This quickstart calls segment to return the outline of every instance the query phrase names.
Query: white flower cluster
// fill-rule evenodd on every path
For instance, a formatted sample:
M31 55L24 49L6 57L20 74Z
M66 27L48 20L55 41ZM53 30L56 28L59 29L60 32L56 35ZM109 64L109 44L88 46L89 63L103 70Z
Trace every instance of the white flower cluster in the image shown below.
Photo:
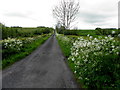
M71 49L71 56L67 59L73 62L75 66L74 65L75 70L74 68L74 73L78 73L79 75L80 76L81 76L81 72L79 72L79 68L82 68L83 65L85 65L85 63L95 63L91 66L95 67L97 60L95 59L102 55L106 55L105 56L112 54L118 55L120 54L120 50L119 41L115 40L114 39L114 38L109 35L108 37L102 38L101 37L97 38L91 38L93 37L88 35L89 39L84 39L83 37L79 37L73 44L72 48ZM84 68L84 70L88 70L86 69ZM78 77L81 78L83 77ZM93 62L92 60L93 58Z
M115 34L117 32L113 31L112 30L112 34Z
M120 38L120 34L118 34L119 39Z
M20 51L23 46L23 44L28 43L29 41L29 43L33 41L34 40L36 39L34 38L23 38L19 39L15 38L10 38L2 40L2 45L3 49L8 49Z
M2 43L3 49L12 49L21 50L19 49L23 46L22 41L22 40L14 38L9 38L2 41Z
M20 39L23 41L23 44L31 43L37 39L34 37L27 37L29 38L24 38Z
M58 38L63 41L65 42L69 42L71 39L66 36L65 36L58 34L57 33Z

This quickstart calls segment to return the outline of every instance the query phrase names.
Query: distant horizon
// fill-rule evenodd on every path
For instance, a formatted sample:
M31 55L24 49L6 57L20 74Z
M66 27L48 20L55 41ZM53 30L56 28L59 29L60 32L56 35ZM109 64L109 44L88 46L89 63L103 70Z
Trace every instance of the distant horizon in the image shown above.
M95 30L97 28L108 29L106 28L111 29L109 28L119 29L114 27L109 27L104 28L100 27L96 27L96 28L79 28L75 30ZM55 30L55 27L43 26L36 26L32 27L28 26L30 27L25 26L23 27L18 25L16 26L7 26L4 24L6 27L17 27L28 28L32 28L41 27L45 27L54 28ZM75 28L71 28L71 30L73 29ZM3 24L3 23L2 22L2 24Z
M20 25L15 25L15 26L14 25L9 25L9 26L7 26L5 23L2 23L4 25L8 27L23 27L23 28L35 28L35 27L51 27L51 28L55 28L55 26L53 27L53 26L44 26L43 24L42 26L38 25L38 26L20 26ZM115 28L118 29L119 27L96 27L96 28L78 28L78 29L84 29L84 30L87 30L87 29L96 29L96 28ZM74 28L71 28L71 29L74 29ZM1 22L0 22L1 23Z

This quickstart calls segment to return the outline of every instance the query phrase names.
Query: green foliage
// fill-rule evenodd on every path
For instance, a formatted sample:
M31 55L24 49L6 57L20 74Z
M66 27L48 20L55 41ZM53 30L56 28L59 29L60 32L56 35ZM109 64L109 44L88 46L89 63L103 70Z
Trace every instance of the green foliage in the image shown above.
M84 37L77 37L79 38L72 36L64 36L58 35L59 40L57 41L62 40L59 42L63 44L59 46L62 46L63 53L64 51L65 53L66 47L71 53L69 53L68 62L71 69L74 73L75 77L76 77L78 82L82 83L83 86L81 87L90 88L120 88L120 52L120 42L114 38L110 36L108 37L103 37L93 38L92 36ZM64 37L69 38L65 40ZM68 43L71 42L71 44L66 44L67 43ZM67 48L72 48L70 49ZM70 47L68 46L70 45ZM66 53L65 55L67 55Z
M36 35L40 35L45 34L52 33L53 29L53 28L44 27L30 28L14 27L7 27L3 25L2 26L2 39L7 39L8 37L11 38L24 37L32 37Z
M104 39L99 39L101 40L94 38L96 39L91 39L87 40L82 38L77 38L79 39L74 42L76 43L73 43L73 47L71 49L71 55L68 60L73 63L74 67L73 67L74 69L73 70L76 75L78 79L82 81L86 87L91 88L104 88L108 87L113 88L118 88L120 83L118 79L119 78L120 78L118 75L120 74L120 66L119 68L120 63L120 59L119 55L120 53L120 49L119 42L112 39L114 38L111 37L107 37Z
M70 48L72 47L72 43L71 43L70 39L62 35L58 35L57 38L59 44L63 52L64 56L66 56L68 58L70 55Z
M95 30L60 30L62 31L57 31L59 34L70 35L85 36L89 35L88 34L93 36L94 34L95 36Z
M104 29L98 28L95 29L97 35L107 35L118 36L116 35L120 34L120 30L119 29L109 28Z
M120 37L120 29L116 29L112 28L108 29L110 28L106 29L97 28L94 30L70 30L60 29L56 29L59 34L70 35L83 36L91 35L91 36L95 37L102 36L106 36L110 35L114 37L118 37L118 34Z

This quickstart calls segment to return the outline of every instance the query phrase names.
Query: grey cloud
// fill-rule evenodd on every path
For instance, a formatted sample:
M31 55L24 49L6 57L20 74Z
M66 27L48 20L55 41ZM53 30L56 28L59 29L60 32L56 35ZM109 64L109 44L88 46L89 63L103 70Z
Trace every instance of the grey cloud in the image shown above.
M30 14L28 15L29 14L17 13L18 12L14 12L12 13L5 13L4 15L9 17L13 17L24 18L30 19L36 21L38 21L38 19L30 17L29 18Z
M83 22L94 24L104 22L108 17L112 17L109 15L103 14L99 14L96 12L97 13L87 12L81 12L79 15L79 17L83 19L85 21Z
M10 17L17 17L26 18L28 16L26 14L18 13L14 12L12 13L6 13L3 15Z

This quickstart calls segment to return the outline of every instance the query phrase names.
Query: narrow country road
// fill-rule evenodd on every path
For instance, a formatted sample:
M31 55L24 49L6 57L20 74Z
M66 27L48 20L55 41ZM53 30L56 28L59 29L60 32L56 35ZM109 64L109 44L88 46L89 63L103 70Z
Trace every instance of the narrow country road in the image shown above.
M55 36L54 35L50 37L43 45L39 47L33 52L30 55L23 59L17 62L8 68L2 71L2 84L3 88L77 88L77 85L75 81L71 72L65 62L64 57L61 51Z

